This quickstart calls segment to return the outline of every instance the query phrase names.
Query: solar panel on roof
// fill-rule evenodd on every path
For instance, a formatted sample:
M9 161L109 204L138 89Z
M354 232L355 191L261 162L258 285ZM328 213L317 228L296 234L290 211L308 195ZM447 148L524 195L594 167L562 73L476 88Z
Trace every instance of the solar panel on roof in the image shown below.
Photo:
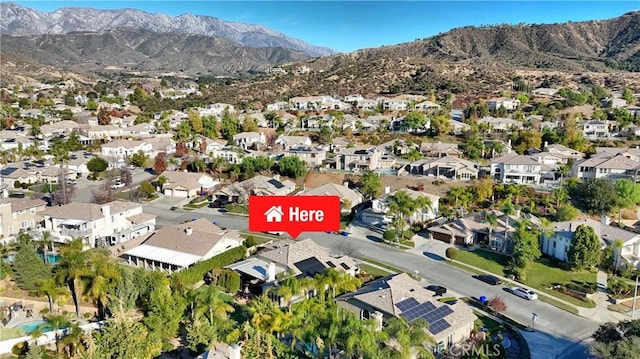
M419 303L415 298L411 297L411 298L406 299L397 303L396 302L396 307L403 313L414 307L418 306L420 304Z
M439 320L452 313L453 313L453 311L449 306L445 305L443 306L424 314L423 318L429 323L433 323Z
M337 267L336 266L333 262L329 261L325 262L328 263L326 264L333 268Z
M313 257L294 263L294 266L299 269L302 274L306 276L312 277L319 273L323 273L326 269L326 268L316 257Z
M449 323L443 319L441 319L429 325L429 331L433 334L435 335L452 326Z
M275 188L279 189L284 187L284 185L280 182L274 179L270 179L270 180L266 181L275 187Z
M404 316L410 323L418 318L425 316L428 313L432 311L436 308L434 304L430 302L426 302L419 305L409 309L400 315Z
M347 264L343 263L340 263L340 264L345 270L349 270L350 268Z

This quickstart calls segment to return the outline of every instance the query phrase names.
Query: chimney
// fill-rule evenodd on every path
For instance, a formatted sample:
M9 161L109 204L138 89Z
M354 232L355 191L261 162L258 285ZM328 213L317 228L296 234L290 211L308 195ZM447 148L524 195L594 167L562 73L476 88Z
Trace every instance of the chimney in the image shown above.
M376 323L375 331L380 331L382 330L383 322L383 313L379 312L380 311L376 311L370 314L371 318L375 319L375 325Z
M611 221L611 219L610 217L606 215L602 215L601 218L601 223L605 225L610 225Z
M267 269L267 282L274 282L276 278L276 266L274 262L269 262Z
M229 346L229 351L228 355L229 359L241 359L241 347L237 344L233 344Z
M273 179L279 181L280 181L280 176L279 174L275 174L274 176L273 174Z
M191 235L193 231L192 227L187 227L186 229L185 227L185 233L188 235L186 236L190 236Z
M541 150L545 151L546 151L546 150L548 146L548 141L545 141L544 144L544 148Z
M384 194L387 195L390 193L390 186L385 186L384 189Z
M344 183L343 181L343 186L347 188L349 188L349 182L345 181Z

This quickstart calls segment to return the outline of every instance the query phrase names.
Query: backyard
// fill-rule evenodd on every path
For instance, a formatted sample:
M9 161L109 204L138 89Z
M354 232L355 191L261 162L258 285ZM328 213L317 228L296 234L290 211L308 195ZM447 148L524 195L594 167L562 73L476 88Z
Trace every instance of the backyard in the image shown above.
M541 258L530 265L526 272L526 278L524 284L578 306L592 308L596 305L590 300L582 300L569 295L564 294L550 288L551 286L570 283L577 284L594 285L596 282L596 273L589 271L572 272L559 267L558 263L547 258ZM458 261L471 265L502 276L507 276L506 268L509 260L508 256L493 252L483 250L469 251L459 251ZM540 299L554 305L558 304L541 296Z

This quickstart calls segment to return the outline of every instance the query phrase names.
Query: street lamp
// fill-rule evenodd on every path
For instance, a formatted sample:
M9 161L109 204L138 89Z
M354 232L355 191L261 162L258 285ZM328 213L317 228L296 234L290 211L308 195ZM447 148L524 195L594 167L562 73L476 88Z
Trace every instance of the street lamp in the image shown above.
M532 314L532 331L535 331L535 323L538 316L534 311Z

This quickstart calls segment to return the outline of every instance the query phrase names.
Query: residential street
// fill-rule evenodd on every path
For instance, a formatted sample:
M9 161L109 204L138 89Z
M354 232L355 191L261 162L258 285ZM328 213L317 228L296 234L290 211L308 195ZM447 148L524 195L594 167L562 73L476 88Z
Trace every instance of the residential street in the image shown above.
M463 296L474 297L486 296L488 298L499 296L503 298L508 308L505 315L525 324L531 324L532 312L538 315L535 325L536 333L526 333L526 338L536 345L532 345L532 359L555 357L562 358L577 358L586 357L584 343L576 344L588 339L600 323L570 313L540 301L527 301L506 292L502 286L492 286L472 278L471 274L455 267L448 265L440 255L431 252L426 247L427 253L421 252L422 248L407 251L394 248L375 242L380 239L378 234L359 227L358 234L347 237L322 233L304 233L298 238L310 238L319 244L327 247L338 248L356 257L370 258L412 273L417 270L420 277L425 278L428 282L442 285ZM204 217L224 227L248 231L248 222L246 217L222 214L217 209L203 208L193 211L169 211L170 206L187 200L167 197L162 197L152 203L144 207L145 212L157 215L158 225L180 223L190 219Z
M92 191L96 190L100 188L104 185L104 180L98 181L90 181L85 177L77 179L76 190L73 199L74 202L82 202L87 203L93 201L93 195ZM138 184L144 181L154 178L155 176L139 168L134 169L136 170L131 171L133 180L133 184ZM124 190L127 188L123 188L120 190Z

